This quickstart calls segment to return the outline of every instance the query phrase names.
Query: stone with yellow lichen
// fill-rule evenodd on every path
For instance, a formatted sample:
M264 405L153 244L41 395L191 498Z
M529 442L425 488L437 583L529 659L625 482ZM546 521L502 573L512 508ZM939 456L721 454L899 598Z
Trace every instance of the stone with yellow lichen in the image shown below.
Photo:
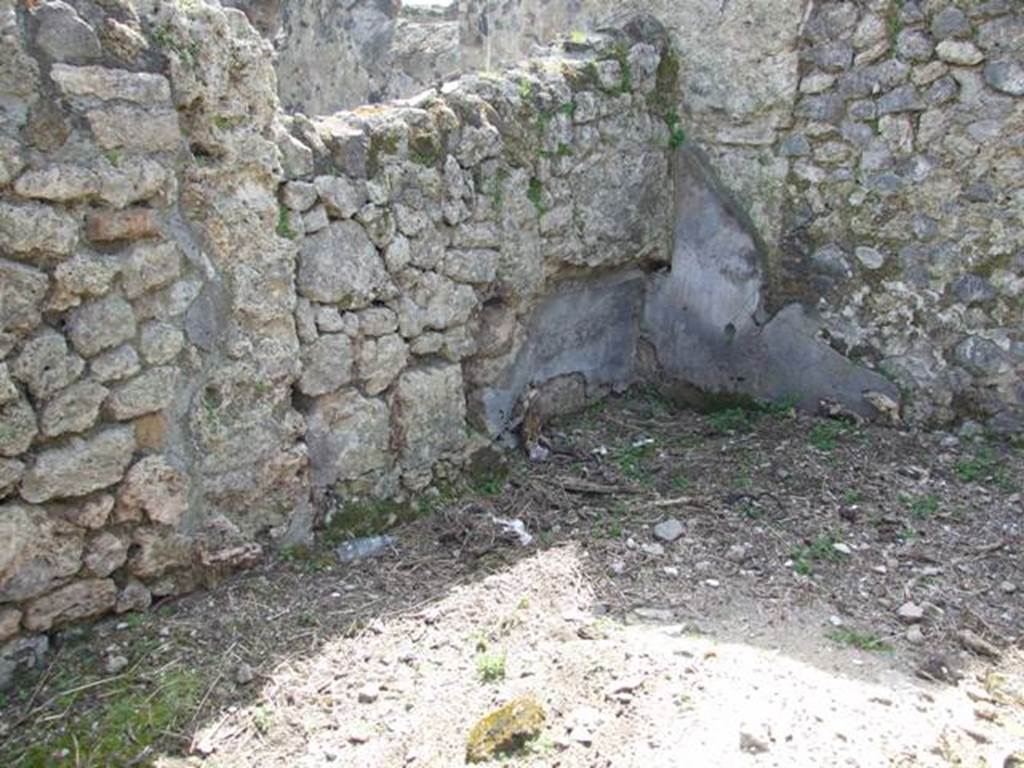
M499 754L512 752L522 747L525 743L539 734L545 719L545 711L532 697L526 696L514 700L487 715L478 722L471 731L468 739L466 756L467 762L474 763L487 761Z

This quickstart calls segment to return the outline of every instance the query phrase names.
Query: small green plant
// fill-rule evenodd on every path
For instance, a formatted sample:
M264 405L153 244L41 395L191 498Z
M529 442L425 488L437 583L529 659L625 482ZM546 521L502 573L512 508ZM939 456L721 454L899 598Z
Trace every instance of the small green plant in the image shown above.
M845 627L838 627L826 633L828 637L839 644L865 651L882 652L891 650L891 647L876 634L871 632L862 632Z
M233 121L229 117L222 115L216 115L212 121L215 128L221 131L229 130L233 126Z
M283 205L279 207L278 221L276 229L278 235L287 239L296 239L297 233L293 231L290 225L290 211Z
M848 489L843 492L841 499L843 503L849 506L857 504L862 500L862 493L856 489Z
M940 502L938 496L934 494L914 497L904 496L901 500L912 516L917 519L925 519L934 515L940 509Z
M587 36L585 32L581 30L573 30L570 34L570 40L573 44L580 45L586 42Z
M830 453L838 447L838 442L839 438L848 433L848 427L843 423L836 421L821 421L814 425L810 432L809 438L812 445L819 450L826 453Z
M972 457L958 460L954 466L956 473L963 482L977 482L985 479L992 475L995 468L995 461L989 449L983 448Z
M793 551L790 556L793 561L794 571L805 576L814 573L814 564L825 561L834 562L840 560L840 553L833 547L837 540L830 532L821 535L808 544Z
M689 490L691 486L691 481L686 477L682 475L673 476L671 483L673 489L680 492L685 492Z
M670 149L675 150L683 146L687 140L687 136L685 131L680 124L680 118L677 108L670 108L664 117L669 130L669 145Z
M480 494L488 496L499 496L503 491L508 481L508 470L502 467L495 467L479 472L471 481L471 486L473 490Z
M476 665L478 676L483 683L492 683L505 679L507 655L503 652L485 652L477 657Z
M645 478L646 474L645 461L654 453L654 445L650 443L645 443L634 445L630 445L620 450L616 456L616 464L624 475L634 480L641 480Z
M70 722L53 741L34 745L23 756L21 765L33 768L66 764L60 756L74 755L74 765L83 766L138 765L162 738L187 726L200 702L204 687L198 676L190 672L167 673L152 682L132 679L121 690L115 691L89 713L88 722Z
M736 432L749 432L753 427L753 414L741 407L725 408L711 414L708 419L710 426L717 432L723 433Z
M521 99L528 99L532 94L532 84L527 80L523 79L518 82L518 92Z
M618 88L618 93L626 93L632 90L632 71L628 56L629 51L626 45L621 43L616 45L611 56L619 63L620 69L620 80Z
M540 216L547 212L547 208L543 201L543 186L541 181L535 177L530 180L527 192L527 197L536 209Z

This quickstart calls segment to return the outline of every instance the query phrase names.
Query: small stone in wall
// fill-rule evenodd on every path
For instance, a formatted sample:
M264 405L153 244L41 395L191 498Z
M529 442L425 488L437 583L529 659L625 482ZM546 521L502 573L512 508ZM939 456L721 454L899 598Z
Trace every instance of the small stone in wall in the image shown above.
M27 605L23 621L25 628L31 631L45 631L55 626L100 615L112 609L116 602L117 589L115 583L109 579L91 579L73 583L43 597L38 598Z
M24 472L24 463L16 459L8 458L0 458L0 501L13 493Z
M318 195L317 190L313 183L300 181L289 181L283 186L281 196L282 203L290 210L300 213L307 211L316 203Z
M127 427L115 427L103 430L88 439L74 438L63 447L40 452L35 463L25 474L21 491L22 497L33 503L40 503L53 499L81 496L110 486L121 480L134 452L135 444L132 430Z
M78 253L70 260L58 265L54 273L56 284L54 294L50 299L49 309L58 311L65 310L80 304L82 298L100 298L108 292L121 267L119 260L108 256L86 253Z
M143 327L140 338L140 346L144 360L151 365L161 365L171 362L178 354L184 346L184 334L179 328L168 323L160 322L152 322Z
M897 53L901 59L913 62L925 62L930 58L934 49L934 44L929 35L919 30L911 29L903 29L897 37Z
M299 390L304 394L311 396L323 395L337 390L351 381L354 355L351 340L343 334L332 334L323 336L303 351L303 372L298 384Z
M63 336L53 331L46 330L27 342L10 368L14 377L27 385L33 397L39 400L45 400L77 379L84 369L84 361L76 354L70 352Z
M193 561L193 548L192 541L184 535L157 528L140 528L133 531L132 542L137 548L131 557L128 566L132 575L143 580L150 580L163 575L169 571L189 567Z
M300 294L311 300L326 304L336 304L342 309L357 309L367 306L373 301L391 295L394 288L376 249L361 226L353 221L334 222L326 229L305 238L300 249L297 285Z
M310 235L325 229L330 224L325 205L316 205L303 215L303 226L305 234Z
M931 22L931 32L939 40L955 37L968 37L971 33L971 25L963 11L955 6L948 6L934 15Z
M125 344L101 354L91 360L89 364L92 377L101 382L117 381L125 379L137 373L141 368L138 354L130 344Z
M38 252L62 256L71 254L78 241L78 221L73 215L60 211L41 203L29 203L18 205L0 203L0 251L17 255Z
M60 393L46 405L41 414L40 423L42 434L48 437L55 437L68 433L82 433L92 427L98 420L100 408L109 391L102 385L89 381L75 383Z
M475 249L473 250L449 250L445 256L442 269L445 275L458 282L473 284L486 284L492 282L495 278L500 256L499 251Z
M98 38L91 26L80 17L72 6L60 0L45 0L33 11L38 23L35 42L45 54L56 61L75 62L85 62L97 60L102 54Z
M1019 61L1007 58L988 61L984 69L984 80L995 90L1014 96L1024 96L1024 65Z
M147 587L137 580L132 579L127 582L118 595L115 607L115 612L119 614L131 611L142 611L149 607L152 601L152 597Z
M107 401L106 408L112 418L123 421L162 410L173 402L179 370L169 365L150 369L114 389Z
M124 538L111 532L102 532L89 542L84 561L85 568L93 575L100 578L107 577L126 562L128 554L128 541Z
M69 337L76 350L85 357L92 357L106 349L113 347L135 336L136 330L135 316L131 306L121 296L111 296L106 298L92 301L77 308L72 312L68 323Z
M365 184L361 182L354 182L345 177L329 176L318 176L313 183L329 215L335 218L348 219L354 216L363 206L367 200Z
M41 320L42 305L50 282L45 273L30 267L0 259L0 331L17 330L25 330L35 327Z
M365 336L378 337L395 332L398 328L397 316L394 311L386 307L372 307L359 312L360 332Z
M182 140L177 113L172 110L158 110L119 105L90 110L85 115L98 145L105 150L136 150L146 152L176 151L181 148Z
M959 66L971 66L979 64L984 60L985 56L973 43L950 40L945 40L938 45L936 51L940 59L947 63Z
M0 643L5 642L16 635L19 631L22 614L19 610L12 608L4 608L0 610Z
M0 507L0 540L6 543L0 549L0 602L22 601L43 594L57 586L80 569L83 550L82 532L66 522L51 517L41 508L12 503Z
M126 297L133 300L146 292L169 284L181 274L181 254L176 244L172 243L141 244L134 247L125 262L122 271L122 283Z
M55 64L51 70L51 77L63 95L70 97L89 97L97 99L125 101L144 106L170 105L171 99L170 82L163 75L97 66L71 66L64 64Z
M97 530L106 525L114 505L114 498L110 494L104 493L95 497L84 500L78 500L70 504L63 513L65 518L76 525L92 530Z
M20 396L0 407L0 457L15 457L27 451L38 434L36 415L29 402L25 397Z
M160 234L159 220L155 211L146 207L120 211L101 211L89 214L86 220L86 237L94 243L106 243L120 241L129 241L155 237Z
M144 515L153 523L176 527L180 524L188 505L189 482L185 473L173 466L163 456L150 456L142 459L130 468L118 495L116 516L119 521L137 521Z
M406 365L408 358L408 347L398 334L391 334L377 339L365 339L360 349L358 364L359 376L368 395L376 395L386 390Z

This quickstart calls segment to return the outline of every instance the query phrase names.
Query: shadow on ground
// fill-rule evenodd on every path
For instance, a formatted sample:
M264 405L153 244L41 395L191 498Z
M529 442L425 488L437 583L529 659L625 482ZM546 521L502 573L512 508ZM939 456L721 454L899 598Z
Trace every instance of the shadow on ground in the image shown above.
M375 559L340 565L327 549L240 575L212 591L163 605L154 611L66 632L45 670L23 679L2 714L4 764L19 766L82 765L272 765L448 766L462 763L466 734L479 717L518 694L534 695L549 714L543 734L511 761L516 765L609 766L674 765L684 753L693 765L753 764L990 765L1024 737L1020 488L1024 457L1010 446L807 419L781 409L731 409L705 416L677 412L654 396L634 392L551 427L549 460L531 467L517 459L488 471L438 501L436 513L395 531L397 545ZM521 519L535 540L525 547L495 519ZM923 614L919 621L899 613L909 602ZM964 633L984 644L965 649Z

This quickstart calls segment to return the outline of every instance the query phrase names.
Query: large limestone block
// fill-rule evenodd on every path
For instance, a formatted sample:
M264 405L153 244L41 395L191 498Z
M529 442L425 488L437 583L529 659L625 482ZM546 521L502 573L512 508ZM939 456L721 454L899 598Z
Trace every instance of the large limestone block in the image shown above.
M52 499L81 496L110 486L121 480L130 461L135 447L134 431L127 427L115 427L106 429L87 439L74 438L65 446L40 453L34 466L27 471L22 483L22 497L33 503L41 503Z
M394 400L395 429L403 463L410 467L424 467L433 464L443 453L460 448L466 441L466 411L461 368L457 363L425 367L406 371L397 381Z
M64 521L51 519L43 509L14 503L0 506L0 602L25 600L45 593L79 570L84 546L82 532Z
M310 413L306 438L309 449L313 483L324 487L339 481L354 480L366 474L386 468L389 464L389 445L391 430L389 409L385 403L378 399L364 397L354 390L349 389L317 399Z
M169 81L162 75L108 68L100 66L72 66L57 63L51 69L51 77L58 88L67 97L87 97L103 100L114 100L127 101L144 106L151 105L170 104L171 94Z
M35 600L27 606L22 624L31 631L45 631L55 626L98 616L112 609L116 603L117 591L114 581L109 579L91 579L73 583L50 594Z
M386 298L393 294L394 289L380 256L361 225L352 221L337 221L325 229L304 239L299 255L298 288L300 294L314 301L329 304L336 304L343 309L360 309L379 299Z

